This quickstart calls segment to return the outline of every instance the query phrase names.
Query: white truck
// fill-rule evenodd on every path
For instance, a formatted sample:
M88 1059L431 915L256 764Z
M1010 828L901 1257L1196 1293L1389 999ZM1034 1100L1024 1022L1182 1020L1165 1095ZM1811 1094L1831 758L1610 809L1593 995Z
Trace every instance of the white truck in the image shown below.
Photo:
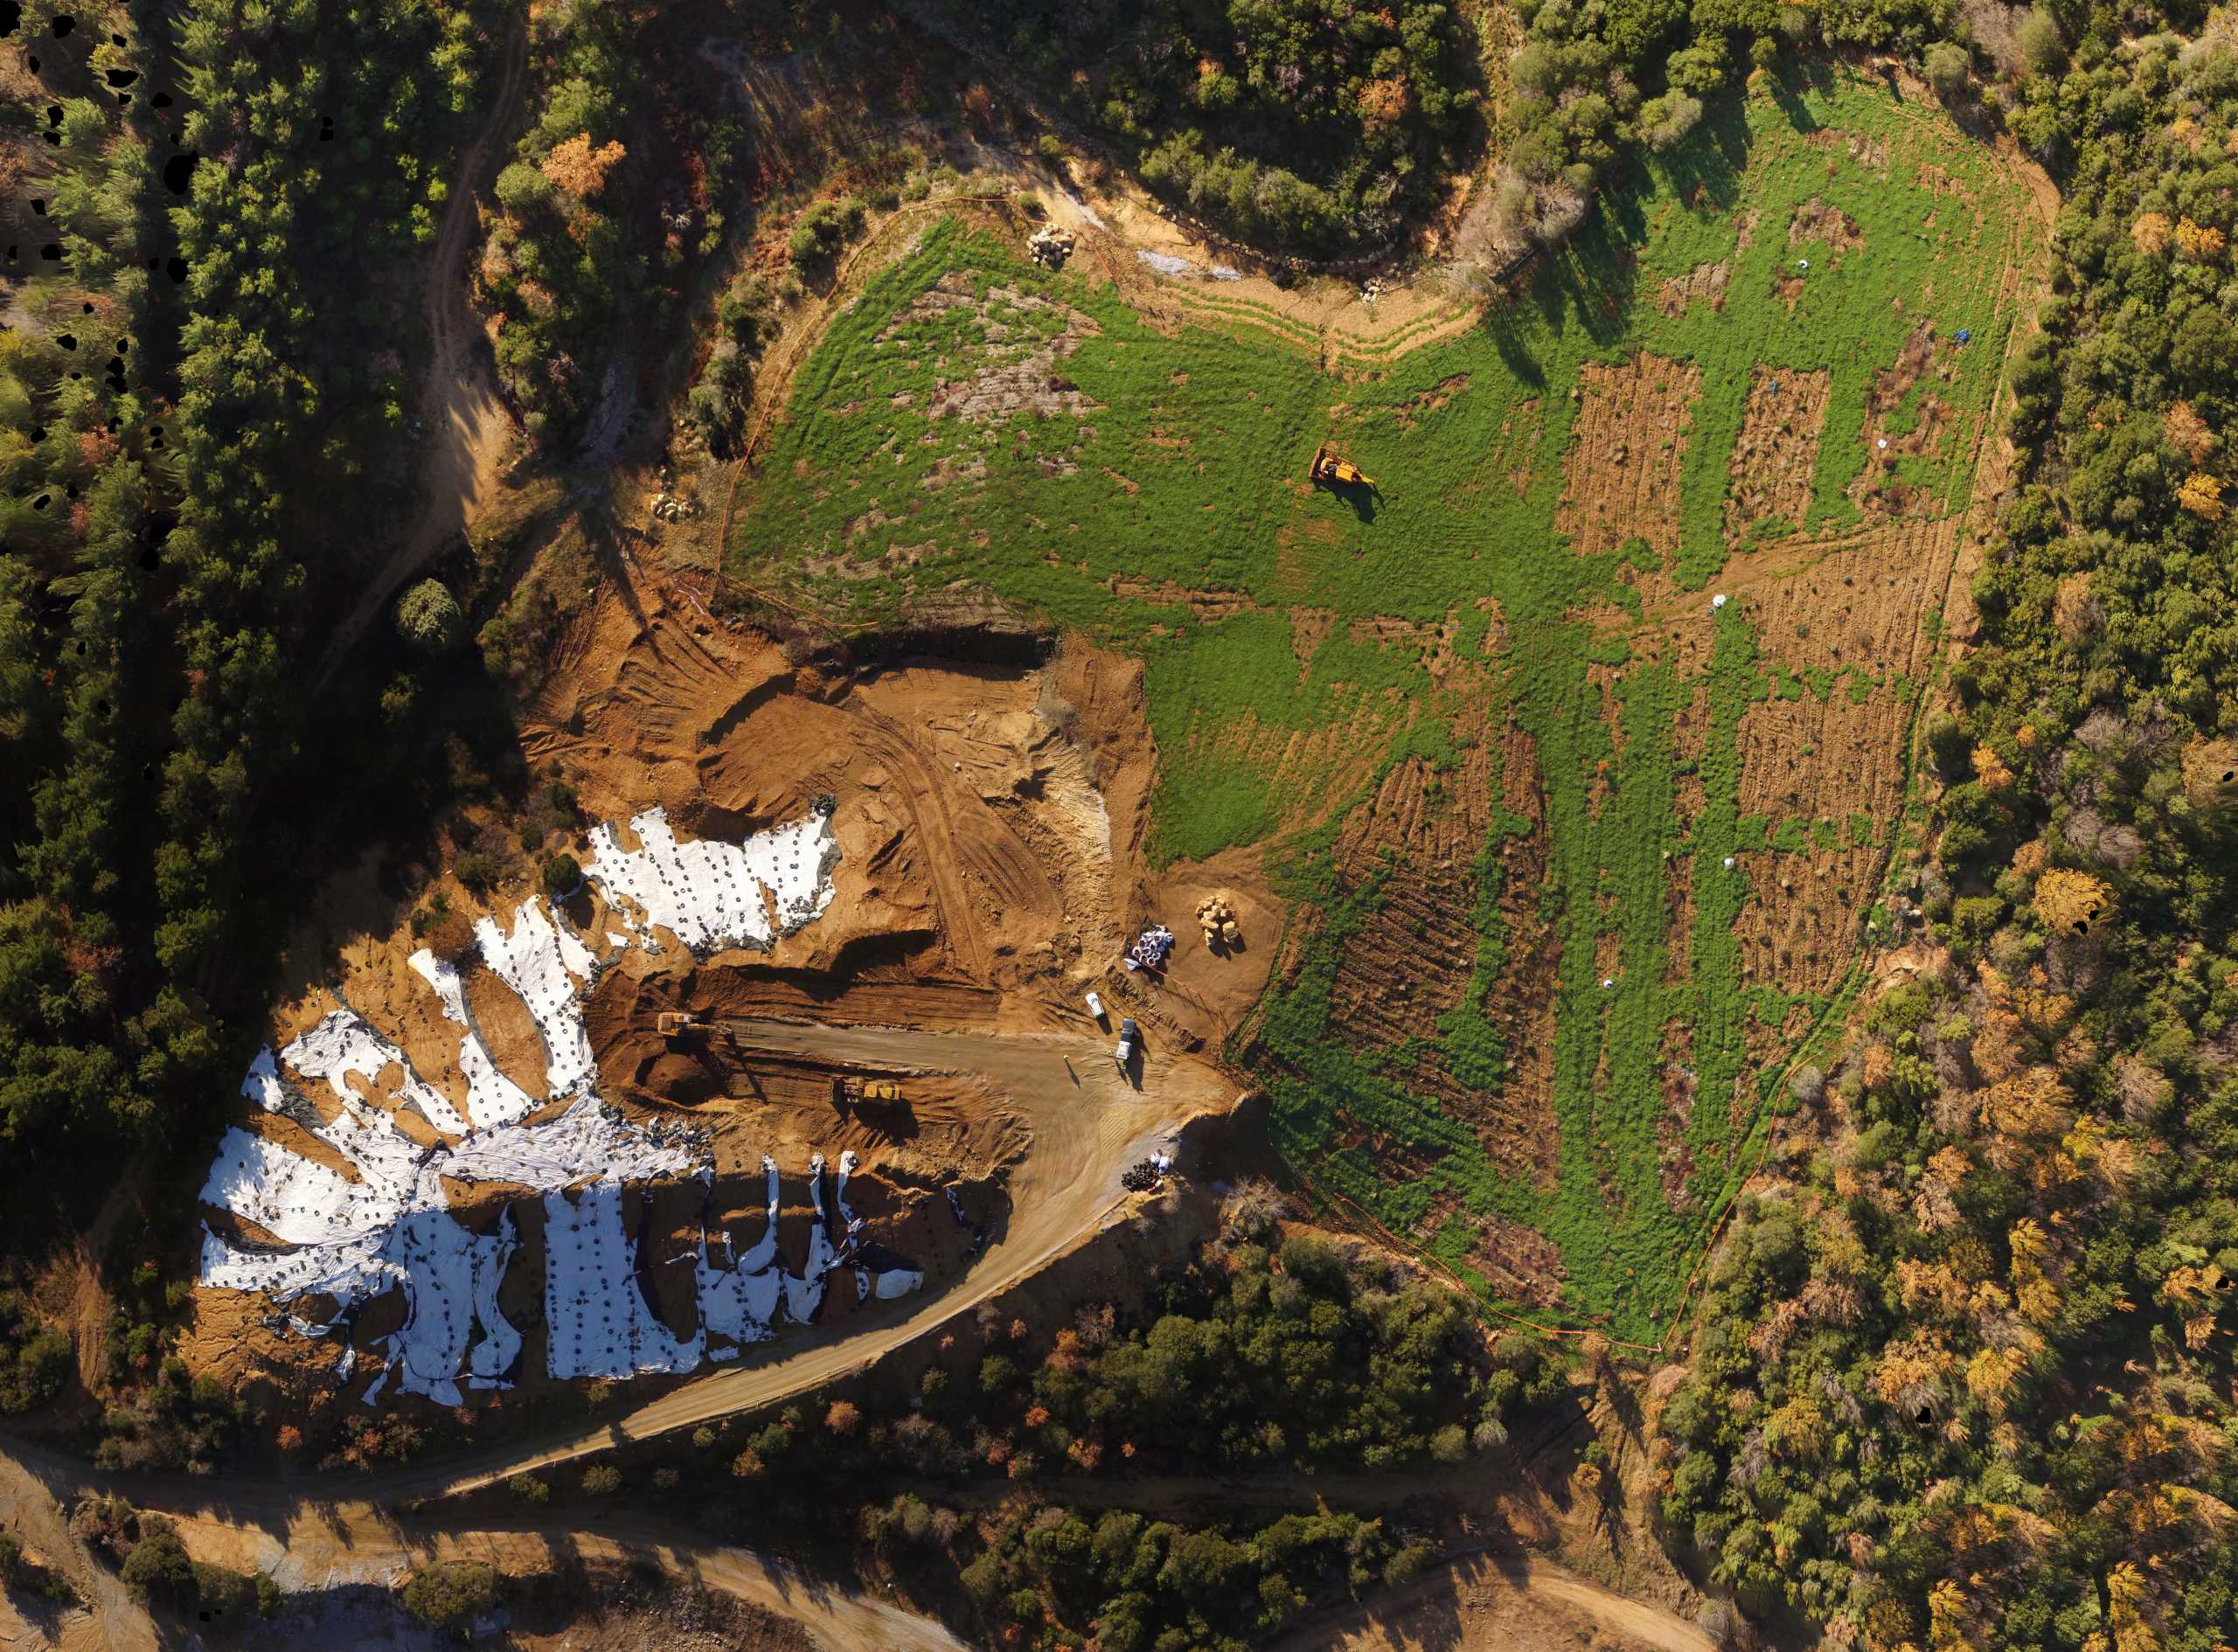
M1136 1022L1131 1017L1122 1019L1120 1040L1114 1051L1115 1062L1123 1070L1130 1066L1140 1047L1140 1034Z

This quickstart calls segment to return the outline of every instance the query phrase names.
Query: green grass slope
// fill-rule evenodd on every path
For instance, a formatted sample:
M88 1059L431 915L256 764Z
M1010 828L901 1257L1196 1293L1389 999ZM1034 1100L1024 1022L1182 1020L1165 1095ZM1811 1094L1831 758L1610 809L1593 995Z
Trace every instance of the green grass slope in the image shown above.
M1464 1267L1481 1219L1527 1223L1560 1246L1569 1316L1643 1337L1665 1321L1707 1222L1734 1183L1758 1112L1743 1044L1748 1017L1792 1021L1779 989L1744 982L1732 927L1750 892L1721 859L1778 831L1796 843L1837 823L1741 817L1739 733L1747 707L1769 695L1836 692L1772 664L1739 603L1719 614L1707 669L1685 677L1672 653L1634 652L1592 613L1639 612L1646 577L1702 592L1727 563L1722 505L1753 368L1827 371L1832 389L1802 533L1834 538L1860 523L1849 489L1874 456L1863 434L1866 394L1922 322L1973 337L1930 387L1966 427L1989 407L2014 308L1999 302L2005 268L2041 242L2012 183L1942 118L1846 77L1749 98L1610 199L1597 225L1538 272L1527 298L1374 374L1324 375L1307 344L1211 291L1205 323L1167 335L1142 319L1082 261L1052 277L987 236L945 223L871 281L807 362L758 475L741 489L728 554L745 577L844 617L885 617L963 581L1143 656L1160 762L1154 852L1171 858L1269 842L1319 916L1302 968L1261 1017L1280 1144L1302 1170ZM1411 753L1437 762L1512 717L1535 743L1549 835L1539 906L1560 939L1553 1104L1561 1141L1551 1181L1492 1162L1467 1118L1408 1086L1410 1052L1355 1048L1331 1018L1335 949L1379 899L1376 882L1338 879L1321 830L1381 767ZM1555 531L1581 369L1645 352L1692 362L1701 374L1683 450L1676 555L1660 570L1641 542L1581 556ZM1508 1052L1477 1006L1505 966L1496 845L1519 824L1498 813L1479 871L1471 990L1439 1022L1438 1058L1471 1092L1491 1098L1508 1076ZM1689 1025L1699 1096L1686 1128L1693 1174L1683 1198L1667 1197L1658 1156L1664 1105L1657 1055L1673 1021ZM1975 444L1949 440L1894 468L1932 515L1964 508ZM1301 484L1306 455L1330 434L1380 482L1377 495L1352 500ZM1848 215L1862 246L1790 240L1797 211L1817 200ZM1725 300L1664 314L1661 282L1725 262ZM1706 682L1710 727L1699 760L1678 757L1678 712ZM1434 677L1421 630L1445 625L1464 670ZM1670 866L1693 868L1688 934L1674 938ZM1913 695L1915 684L1852 677L1842 693ZM1919 415L1917 386L1885 425L1900 434ZM1594 672L1613 680L1616 729L1605 717ZM1618 963L1603 990L1595 951L1613 943ZM1682 812L1678 792L1691 772L1702 802Z

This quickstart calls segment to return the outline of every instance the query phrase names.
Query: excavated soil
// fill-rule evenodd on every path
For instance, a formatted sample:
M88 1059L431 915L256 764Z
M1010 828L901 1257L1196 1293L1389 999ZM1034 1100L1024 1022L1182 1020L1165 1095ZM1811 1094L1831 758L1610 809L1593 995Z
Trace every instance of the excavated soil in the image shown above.
M1725 530L1729 538L1744 538L1759 523L1783 522L1790 532L1801 528L1811 498L1813 477L1831 388L1831 374L1825 370L1804 371L1758 366L1753 370L1741 429L1729 464L1731 484L1724 506Z
M1830 262L1838 261L1840 253L1863 247L1865 244L1855 221L1846 213L1814 197L1797 206L1789 226L1788 241L1790 247L1811 240L1821 243L1830 248Z
M1529 738L1511 725L1505 731L1500 795L1494 797L1492 750L1479 739L1445 774L1417 757L1398 763L1340 827L1334 854L1338 879L1348 889L1380 877L1382 899L1347 942L1331 986L1331 1031L1355 1048L1389 1049L1418 1039L1415 1064L1393 1075L1474 1130L1493 1163L1551 1186L1559 1135L1552 1107L1552 985L1560 947L1534 903L1545 864L1537 773ZM1507 964L1478 1009L1508 1041L1509 1067L1498 1091L1479 1091L1454 1076L1436 1046L1440 1017L1463 1006L1479 941L1473 919L1480 885L1477 869L1497 801L1533 823L1534 830L1502 840L1500 911L1510 927ZM1487 1247L1486 1269L1505 1295L1530 1301L1559 1289L1560 1255L1536 1235L1508 1234ZM1390 1143L1375 1149L1394 1175Z
M680 836L735 838L797 817L825 795L836 801L834 897L824 916L766 951L622 950L583 1006L603 1098L633 1118L685 1122L706 1135L715 1175L629 1189L622 1219L640 1244L642 1285L670 1328L688 1336L694 1311L692 1261L702 1222L746 1245L761 1235L766 1153L781 1167L780 1253L796 1264L809 1246L808 1158L861 1156L849 1197L873 1240L928 1271L929 1289L965 1263L966 1239L940 1190L951 1185L998 1237L1009 1218L1000 1177L1028 1146L1028 1130L1005 1093L969 1076L867 1070L844 1061L759 1052L725 1035L725 1018L772 1017L844 1025L1013 1031L1083 1028L1086 990L1143 1023L1153 1048L1201 1049L1237 1025L1260 995L1286 914L1245 854L1151 872L1143 853L1154 765L1138 664L1081 646L1061 649L1048 663L990 663L907 654L857 661L713 624L688 599L638 579L608 591L568 640L524 721L523 753L539 776L573 786L582 821L611 820L626 850L631 816L658 804ZM407 960L420 946L394 904L331 951L322 982L276 1009L270 1032L277 1044L346 1004L402 1048L418 1072L462 1107L461 1029ZM340 1349L270 1329L271 1304L245 1293L204 1291L181 1347L191 1365L251 1382L266 1416L303 1418L337 1398L328 1378ZM528 1189L446 1183L460 1221L487 1232L511 1207L523 1246L501 1288L501 1305L525 1338L523 1394L544 1388L543 1202ZM532 1095L544 1094L546 1052L528 1010L487 967L469 958L462 970L469 1016L502 1070ZM1124 939L1155 917L1182 938L1162 982L1118 969ZM1193 924L1197 900L1217 889L1237 906L1243 945L1208 951ZM509 885L481 900L444 878L410 905L442 896L455 912L507 921L527 891ZM285 1117L246 1110L241 1123L348 1176L350 1165ZM567 917L600 953L612 953L615 920L588 887L567 902ZM903 1104L837 1104L835 1079L896 1079ZM394 1293L366 1304L355 1326L360 1348L401 1323L403 1300ZM1049 647L1024 634L967 643L981 654L1029 662ZM823 1336L855 1309L852 1274L838 1273L826 1298ZM702 1024L682 1036L663 1036L656 1017L681 1008ZM359 1086L369 1103L387 1107L395 1070ZM427 1144L441 1139L414 1112L399 1128ZM590 858L580 833L546 844ZM476 1407L514 1408L520 1399L475 1397ZM312 1086L311 1104L330 1117L336 1105Z
M1619 367L1588 363L1581 369L1578 407L1565 463L1566 489L1556 513L1555 527L1581 555L1598 554L1636 537L1645 539L1661 559L1676 550L1681 464L1701 378L1697 365L1644 353Z

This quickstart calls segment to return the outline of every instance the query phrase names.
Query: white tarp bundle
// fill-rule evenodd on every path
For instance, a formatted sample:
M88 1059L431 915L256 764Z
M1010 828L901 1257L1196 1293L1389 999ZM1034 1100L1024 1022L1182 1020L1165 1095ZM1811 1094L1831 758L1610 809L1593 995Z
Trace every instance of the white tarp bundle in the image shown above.
M636 816L629 824L642 846L635 854L622 850L611 827L601 824L589 835L596 857L585 871L619 909L626 903L643 914L631 927L649 951L655 948L650 929L665 928L697 955L727 947L765 947L820 916L834 896L830 871L838 852L827 813L820 810L797 822L757 835L740 844L677 840L661 808Z
M664 1178L713 1178L705 1142L689 1130L636 1126L600 1101L580 1001L601 961L560 914L533 899L517 910L509 933L485 918L476 931L483 958L529 1010L546 1050L546 1095L533 1097L498 1070L474 1025L458 970L422 949L410 961L435 992L447 1018L465 1030L459 1060L469 1090L463 1114L414 1072L403 1052L346 1008L334 1012L277 1052L262 1051L252 1064L242 1093L323 1142L347 1170L311 1160L274 1136L237 1128L226 1134L202 1192L203 1203L241 1218L285 1248L241 1245L205 1228L200 1280L207 1287L266 1292L283 1304L323 1295L334 1302L333 1324L288 1316L298 1335L323 1337L392 1288L404 1294L403 1324L384 1342L386 1362L365 1397L371 1404L389 1384L448 1406L461 1403L460 1386L505 1386L523 1341L498 1308L498 1289L518 1243L510 1207L490 1233L472 1233L451 1215L443 1182L521 1185L542 1197L548 1371L557 1378L687 1371L772 1336L781 1315L805 1322L819 1309L831 1271L854 1265L858 1295L891 1298L918 1288L921 1272L853 1264L863 1225L846 1202L856 1156L843 1155L833 1202L844 1229L836 1240L825 1210L822 1156L810 1163L814 1219L804 1269L794 1275L778 1260L779 1170L766 1156L767 1213L761 1237L741 1256L726 1232L699 1239L693 1282L699 1325L682 1338L662 1322L637 1283L638 1246L624 1229L625 1189ZM812 920L830 905L835 846L824 813L738 844L678 843L657 809L632 821L643 849L625 855L602 826L593 876L695 948L761 943ZM409 1107L447 1139L424 1148L398 1128L392 1114ZM564 1112L532 1125L527 1115L573 1096ZM346 1348L339 1376L355 1367L355 1348ZM323 1084L330 1107L307 1099Z

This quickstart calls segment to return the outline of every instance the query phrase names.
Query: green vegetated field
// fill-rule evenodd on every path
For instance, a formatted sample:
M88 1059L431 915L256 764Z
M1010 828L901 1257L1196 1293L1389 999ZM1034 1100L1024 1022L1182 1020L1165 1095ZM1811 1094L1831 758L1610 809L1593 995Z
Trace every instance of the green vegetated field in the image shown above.
M1637 1338L1655 1336L1746 1159L1774 1075L1748 1070L1748 1018L1793 1029L1802 1019L1779 983L1744 980L1734 925L1759 892L1721 861L1747 848L1804 847L1827 823L1741 818L1739 732L1749 705L1776 694L1916 695L1918 684L1858 676L1841 686L1799 680L1735 602L1715 614L1707 665L1636 643L1608 614L1641 614L1644 585L1702 593L1728 562L1722 505L1754 369L1828 371L1830 399L1800 532L1832 547L1867 525L1851 489L1874 455L1863 433L1866 393L1923 322L1973 342L1937 356L1951 375L1914 388L1880 427L1901 434L1929 387L1966 434L1893 465L1930 517L1962 510L2014 309L1998 302L2006 266L2041 250L2019 186L1938 115L1846 77L1749 97L1608 200L1597 225L1538 270L1528 295L1459 336L1378 362L1320 364L1306 330L1207 283L1193 325L1159 331L1128 306L1087 256L1052 276L988 233L943 222L871 281L807 361L757 476L741 489L729 554L742 578L846 617L885 617L963 581L1141 656L1160 761L1154 853L1186 859L1259 841L1304 903L1303 963L1272 992L1257 1024L1281 1147L1296 1165L1468 1273L1485 1222L1527 1225L1560 1248L1562 1315ZM1382 874L1339 878L1331 850L1338 823L1392 763L1416 756L1447 772L1514 721L1535 746L1548 839L1535 908L1560 941L1552 1102L1560 1146L1551 1179L1493 1162L1464 1107L1428 1098L1407 1077L1430 1060L1490 1109L1513 1073L1505 1034L1481 1009L1506 962L1499 847L1526 823L1496 807L1478 865L1470 989L1420 1047L1359 1048L1331 1020L1338 950L1379 901ZM1584 556L1555 531L1581 369L1646 352L1695 364L1701 378L1684 448L1673 552L1663 566L1639 538ZM1674 1022L1689 1028L1698 1094L1684 1130L1692 1173L1676 1197L1665 1186L1661 1042ZM1379 482L1359 499L1304 486L1306 457L1328 435ZM1662 283L1722 261L1725 299L1666 314ZM1798 208L1846 213L1862 246L1790 240ZM1698 760L1679 754L1675 724L1706 681L1709 727ZM1432 673L1432 627L1460 668ZM1897 823L1858 818L1831 829L1887 835ZM1677 866L1692 867L1692 899L1671 898Z

